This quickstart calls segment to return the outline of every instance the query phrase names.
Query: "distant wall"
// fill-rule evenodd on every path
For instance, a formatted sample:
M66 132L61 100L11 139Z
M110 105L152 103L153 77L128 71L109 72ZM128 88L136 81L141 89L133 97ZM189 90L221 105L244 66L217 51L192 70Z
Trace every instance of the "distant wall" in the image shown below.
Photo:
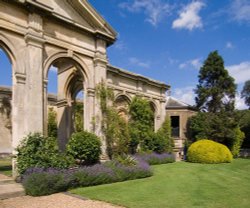
M11 118L7 116L7 113L4 107L3 106L4 100L9 100L7 101L11 102L11 89L8 87L0 87L0 154L6 153L8 154L12 153L12 143L11 124Z

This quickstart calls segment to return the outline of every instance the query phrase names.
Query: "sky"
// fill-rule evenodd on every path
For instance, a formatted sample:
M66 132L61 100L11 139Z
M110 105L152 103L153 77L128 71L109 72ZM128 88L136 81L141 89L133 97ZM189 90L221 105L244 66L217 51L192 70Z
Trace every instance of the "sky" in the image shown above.
M195 96L193 91L198 83L198 76L199 70L207 56L212 51L217 50L224 60L225 67L238 85L238 93L236 101L236 108L241 109L247 108L241 98L239 93L242 89L244 82L250 79L250 0L89 0L90 4L98 11L117 32L117 40L113 45L108 48L108 54L109 62L113 65L163 82L171 86L171 96L189 104L193 105ZM5 62L3 52L0 51L0 64L4 66ZM1 72L0 81L0 85L4 84L5 80L5 72Z

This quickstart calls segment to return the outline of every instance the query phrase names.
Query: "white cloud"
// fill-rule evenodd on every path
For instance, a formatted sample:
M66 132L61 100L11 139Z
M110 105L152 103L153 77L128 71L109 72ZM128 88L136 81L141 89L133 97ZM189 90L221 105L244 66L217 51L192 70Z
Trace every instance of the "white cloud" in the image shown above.
M250 61L245 61L247 62L242 62L240 63L241 64L235 65L226 66L226 68L229 72L229 73L235 80L237 84L241 84L248 80L249 80L250 76Z
M165 17L170 15L171 13L172 7L170 4L166 3L162 0L135 0L131 1L128 1L124 2L119 5L120 7L134 13L139 12L144 12L146 16L147 16L145 20L154 26L155 26Z
M179 14L179 18L173 21L172 28L177 29L187 29L191 31L194 29L198 28L202 28L203 26L202 20L199 14L200 10L206 5L202 2L200 1L194 1L184 7L180 12Z
M172 95L170 95L177 99L181 101L190 105L194 105L195 104L195 100L194 87L190 86L186 86L188 87L181 88L177 88L172 91Z
M199 69L201 66L202 65L201 58L197 58L195 59L189 60L183 63L179 64L179 68L181 69L190 68Z
M240 110L245 109L249 108L245 105L245 104L244 100L238 95L236 95L235 104L235 108Z
M232 19L239 22L244 22L242 21L250 22L250 1L248 0L233 0L231 4L231 6L229 10L229 13Z
M172 96L177 99L187 104L191 105L195 105L195 96L194 90L195 88L191 86L188 86L186 87L173 89L171 97ZM236 95L235 104L235 108L238 109L246 109L248 108L245 104L243 99L241 98L239 94Z
M226 44L226 48L229 49L233 49L234 47L232 43L231 42L227 42Z
M138 66L144 68L149 68L150 66L150 62L145 62L138 59L134 57L130 57L132 58L129 58L129 63L132 65Z

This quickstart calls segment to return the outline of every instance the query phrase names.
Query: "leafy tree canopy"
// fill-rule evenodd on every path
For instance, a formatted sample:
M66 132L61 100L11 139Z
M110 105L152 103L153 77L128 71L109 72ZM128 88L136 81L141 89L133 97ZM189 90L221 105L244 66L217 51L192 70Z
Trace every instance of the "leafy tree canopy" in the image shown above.
M199 83L195 91L197 95L195 99L197 107L201 110L211 112L219 112L223 110L230 111L234 110L236 87L234 80L228 73L228 72L224 67L224 63L223 58L219 55L217 51L212 51L208 56L200 70L199 75Z

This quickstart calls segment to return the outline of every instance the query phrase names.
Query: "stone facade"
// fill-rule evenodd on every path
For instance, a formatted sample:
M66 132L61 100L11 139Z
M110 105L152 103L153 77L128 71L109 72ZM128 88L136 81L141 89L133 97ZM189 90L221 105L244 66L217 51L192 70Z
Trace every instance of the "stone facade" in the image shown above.
M59 144L63 150L72 131L72 105L75 101L77 93L82 90L84 91L84 128L95 133L102 138L102 149L104 154L106 146L101 129L101 113L99 103L94 88L103 80L108 87L113 89L115 94L115 101L121 115L126 116L126 109L133 96L139 95L150 100L152 108L155 114L155 129L159 128L166 115L166 93L170 87L163 83L108 65L106 48L116 41L116 33L86 0L16 0L10 1L0 0L0 46L7 54L12 65L12 94L11 98L12 110L10 119L12 124L11 133L11 146L7 151L13 150L20 143L20 139L32 132L40 132L46 134L47 130L47 107L50 102L57 108ZM47 86L48 82L48 73L51 66L56 67L58 76L58 96L48 100ZM0 132L0 134L8 134L6 129ZM2 117L0 122L5 122L6 118ZM5 142L8 147L10 142Z

